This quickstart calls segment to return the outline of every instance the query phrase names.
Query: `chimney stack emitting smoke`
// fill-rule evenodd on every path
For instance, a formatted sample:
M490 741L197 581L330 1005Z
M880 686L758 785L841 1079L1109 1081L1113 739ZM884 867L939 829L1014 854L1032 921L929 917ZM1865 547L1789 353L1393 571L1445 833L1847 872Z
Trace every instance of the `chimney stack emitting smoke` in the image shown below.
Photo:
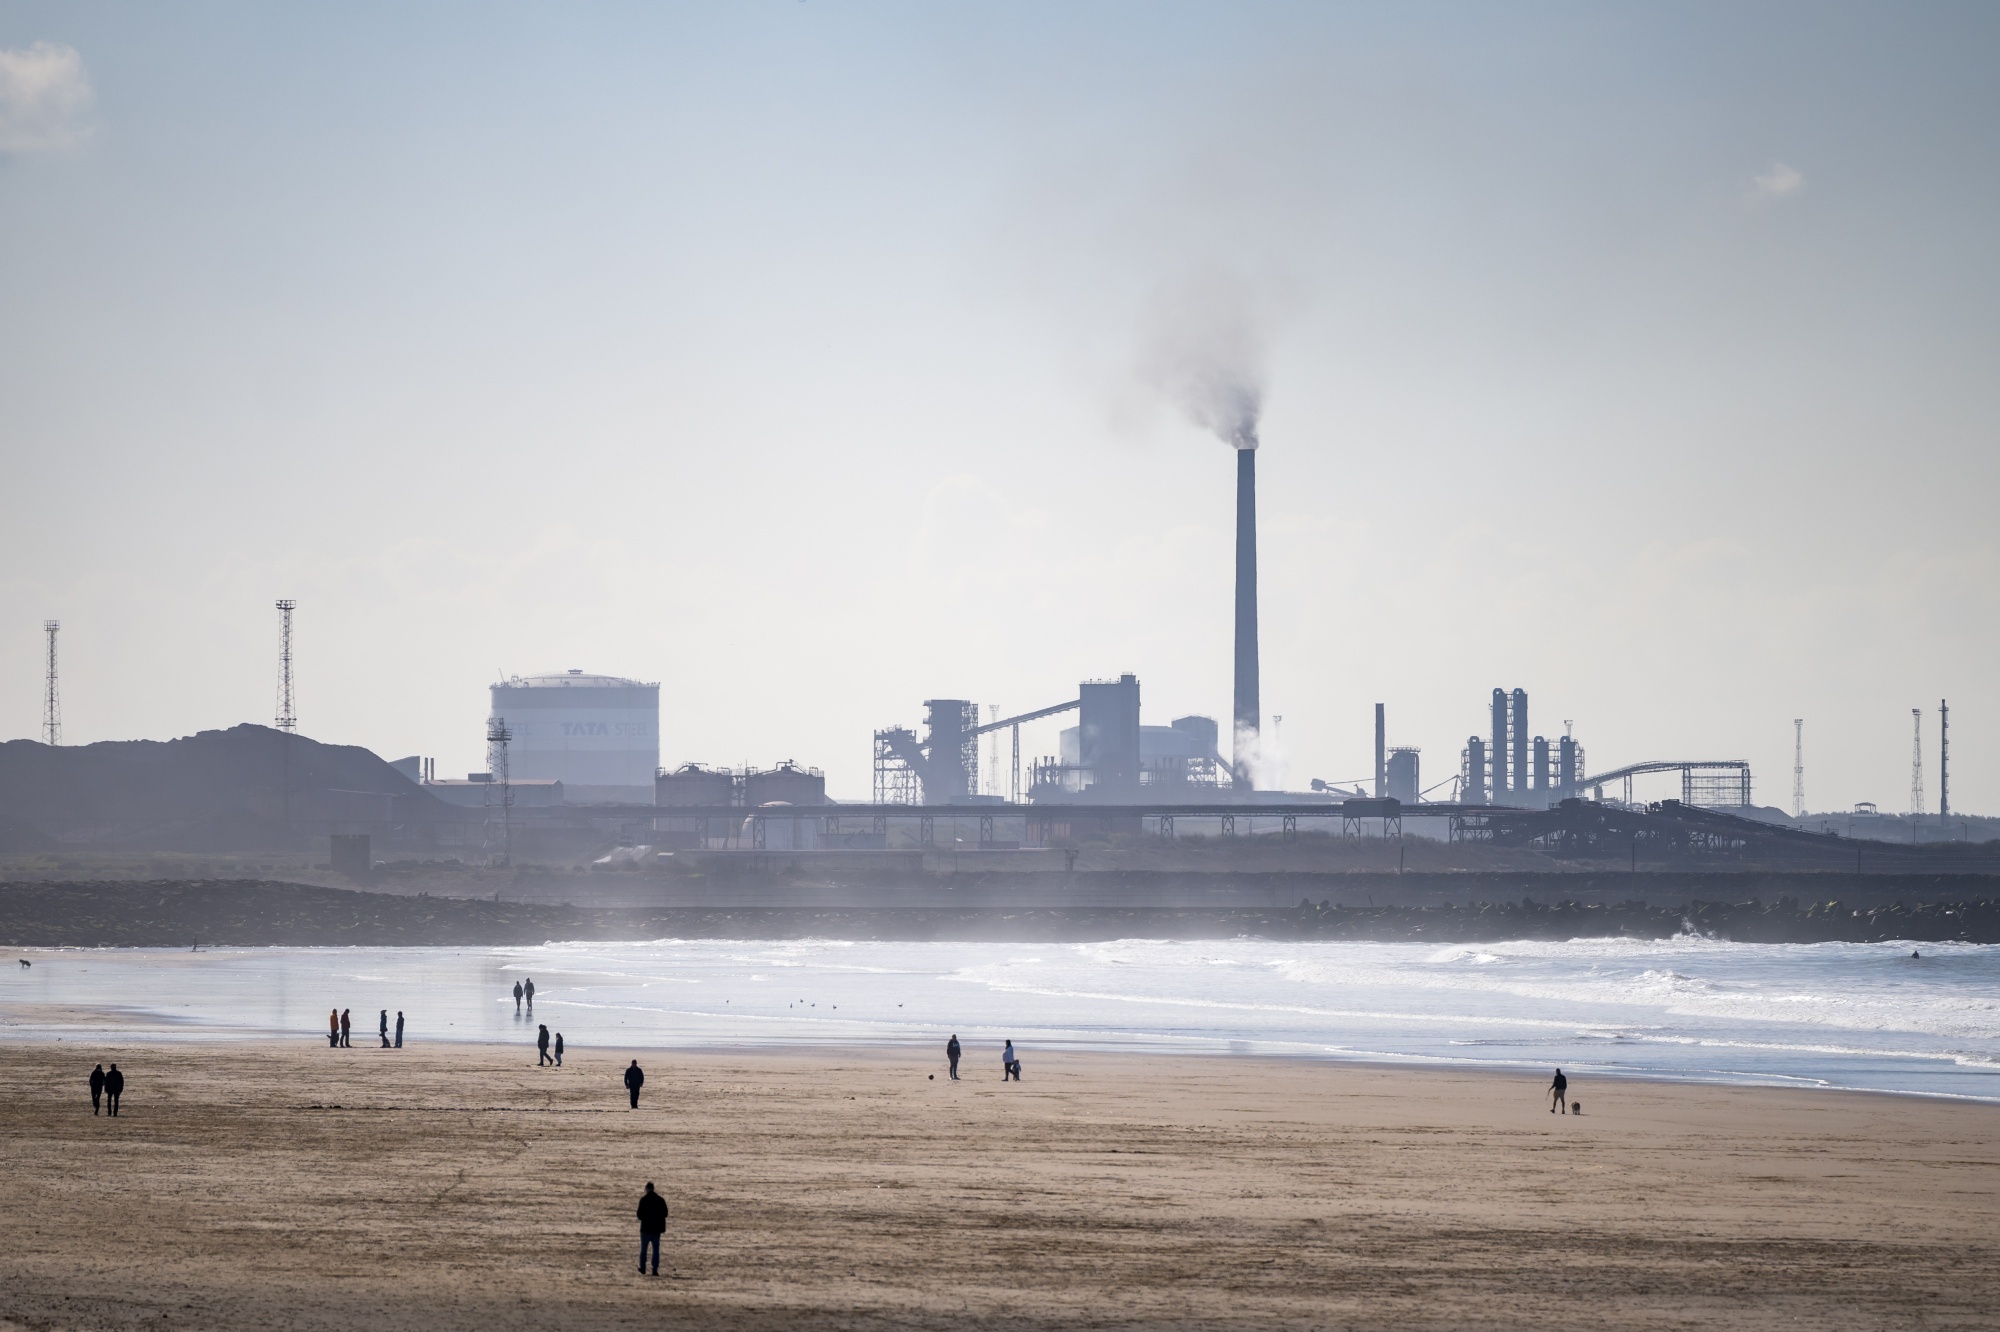
M1261 411L1263 343L1257 302L1244 285L1223 275L1191 280L1161 313L1151 339L1149 377L1190 419L1237 451L1237 505L1233 707L1233 782L1238 790L1252 789L1260 759L1261 704L1259 676L1256 548L1255 460Z
M1255 477L1256 440L1252 424L1248 444L1237 443L1237 514L1234 655L1233 764L1236 787L1248 789L1254 786L1252 768L1259 754L1260 684L1257 590Z

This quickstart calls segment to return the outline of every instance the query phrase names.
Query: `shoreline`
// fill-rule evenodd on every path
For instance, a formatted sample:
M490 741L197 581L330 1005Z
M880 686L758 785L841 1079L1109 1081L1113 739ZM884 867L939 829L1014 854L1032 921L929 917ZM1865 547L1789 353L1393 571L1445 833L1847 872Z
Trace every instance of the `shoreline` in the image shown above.
M1033 1048L1120 1055L1264 1056L1298 1062L1502 1070L1562 1065L1602 1076L1698 1085L1873 1090L1979 1104L2000 1100L1999 950L1985 946L1926 948L1919 960L1900 945L1785 946L1612 940L1477 947L1406 944L1129 941L1115 945L693 942L540 947L143 949L34 951L32 967L0 969L0 1036L60 1045L82 1040L214 1044L272 1040L318 1049L333 1001L355 1014L357 1042L372 1044L378 1009L407 1012L410 1043L508 1047L532 1039L537 1018L508 1005L508 990L532 974L540 1017L573 1045L681 1051L876 1048L922 1051L955 1029L967 1041L1012 1037Z
M1527 1060L1459 1058L1413 1053L1235 1049L1232 1045L1270 1046L1284 1043L1202 1038L1112 1041L1064 1041L1041 1037L1020 1045L1032 1057L1213 1060L1332 1066L1398 1073L1428 1073L1515 1078L1555 1066ZM1834 1093L1903 1098L2000 1107L2000 1092L1985 1096L1953 1091L1851 1086L1802 1075L1716 1070L1690 1073L1598 1065L1566 1058L1561 1065L1578 1079L1815 1094ZM571 1044L573 1051L624 1057L782 1059L872 1058L905 1060L937 1047L937 1041L829 1040L818 1042L776 1040L771 1042L717 1041L653 1044ZM255 1029L193 1033L185 1030L121 1031L112 1025L96 1037L96 1046L149 1051L176 1046L308 1054L327 1049L323 1030L284 1035ZM533 1050L532 1041L427 1035L404 1046L404 1050ZM83 1025L59 1035L54 1028L28 1031L0 1017L0 1037L23 1044L84 1046L93 1037ZM386 1054L371 1029L346 1052ZM1944 1061L1946 1056L1906 1056L1913 1059ZM68 1010L80 1015L117 1010ZM1209 1039L1209 1048L1200 1048L1196 1039Z

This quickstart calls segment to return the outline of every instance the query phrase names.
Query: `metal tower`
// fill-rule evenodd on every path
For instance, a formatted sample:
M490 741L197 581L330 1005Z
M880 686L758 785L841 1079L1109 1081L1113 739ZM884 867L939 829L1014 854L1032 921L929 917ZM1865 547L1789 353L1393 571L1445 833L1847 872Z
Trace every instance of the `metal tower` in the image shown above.
M489 717L487 740L488 744L489 782L485 792L486 830L489 856L493 852L494 832L498 832L499 865L511 865L511 806L513 802L509 772L508 746L512 736L502 716Z
M275 604L281 618L280 675L276 721L276 729L289 734L296 733L297 725L294 702L292 666L292 619L296 601L281 598Z
M60 623L57 619L45 620L46 656L44 711L42 730L43 743L52 747L60 744L61 728L58 680L58 658L57 641Z
M1948 787L1948 706L1947 700L1940 699L1940 825L1948 822L1949 812Z
M1921 709L1913 708L1913 743L1910 800L1910 813L1913 818L1921 816L1924 812L1924 789L1921 738Z
M1802 748L1802 719L1794 719L1795 733L1795 758L1793 791L1792 798L1794 819L1802 818L1804 813L1804 794Z

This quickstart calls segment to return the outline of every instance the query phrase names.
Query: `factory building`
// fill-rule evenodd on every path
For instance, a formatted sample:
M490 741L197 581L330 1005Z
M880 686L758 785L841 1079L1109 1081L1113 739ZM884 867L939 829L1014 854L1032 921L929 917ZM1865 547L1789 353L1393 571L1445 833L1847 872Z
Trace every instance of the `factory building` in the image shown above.
M568 803L653 803L659 751L659 684L572 671L512 678L491 687L491 717L504 721L508 735L508 774L510 781L561 781Z
M1469 736L1462 759L1460 800L1472 804L1491 804L1524 808L1543 808L1577 795L1582 776L1583 750L1566 734L1552 744L1546 737L1530 734L1527 691L1494 688L1490 702L1490 737Z
M670 772L661 772L654 781L656 807L709 807L782 805L813 806L827 804L825 777L820 769L803 767L788 759L769 770L747 768L736 771L704 767L690 763Z
M1421 789L1419 761L1420 750L1414 747L1396 747L1388 750L1386 761L1386 796L1410 806L1417 805Z
M1192 785L1216 786L1223 778L1218 770L1222 762L1218 754L1219 726L1213 718L1187 715L1166 726L1138 726L1135 766L1130 763L1130 755L1112 757L1109 767L1115 773L1136 766L1142 798L1150 801L1164 796L1163 788ZM1098 767L1085 760L1082 725L1063 729L1058 740L1066 789L1078 792L1098 785ZM1103 758L1101 750L1092 750L1092 759Z
M690 763L670 772L662 772L655 778L655 805L671 807L721 807L737 803L737 776L727 770L709 769Z

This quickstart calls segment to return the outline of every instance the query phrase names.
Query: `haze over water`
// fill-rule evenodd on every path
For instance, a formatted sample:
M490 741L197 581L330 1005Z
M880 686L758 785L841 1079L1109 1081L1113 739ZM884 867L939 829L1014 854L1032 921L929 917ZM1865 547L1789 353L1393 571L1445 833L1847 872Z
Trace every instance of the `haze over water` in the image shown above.
M939 1047L952 1031L965 1041L969 1068L983 1077L1007 1037L1020 1044L1032 1078L1036 1049L1152 1050L1439 1062L1722 1081L1888 1090L2000 1100L2000 946L1938 944L1741 945L1689 937L1665 941L1609 939L1464 945L1318 942L1124 940L1099 943L922 943L676 940L489 948L54 950L32 953L33 969L9 969L0 996L0 1027L15 1038L323 1038L329 1006L352 1009L356 1047L373 1044L378 1009L407 1013L409 1041L531 1042L537 1021L563 1032L570 1048L881 1044ZM512 984L530 976L538 986L533 1018L515 1013Z

